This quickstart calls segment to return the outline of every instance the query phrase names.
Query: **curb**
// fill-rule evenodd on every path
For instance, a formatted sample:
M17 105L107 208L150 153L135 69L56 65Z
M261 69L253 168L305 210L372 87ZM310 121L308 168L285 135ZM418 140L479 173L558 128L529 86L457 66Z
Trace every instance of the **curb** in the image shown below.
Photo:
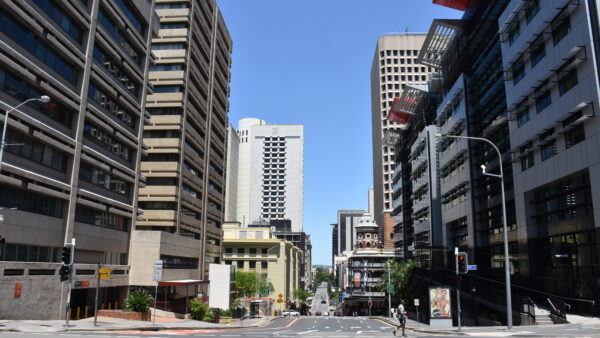
M268 320L265 320L254 325L242 326L222 326L218 327L212 326L208 327L178 326L154 326L132 327L111 327L107 328L102 326L87 328L61 328L55 331L24 331L17 328L0 328L0 332L20 332L25 333L42 332L46 333L71 332L91 332L104 331L108 332L113 331L152 331L175 330L222 330L252 328L259 328L267 325L279 317L272 317Z

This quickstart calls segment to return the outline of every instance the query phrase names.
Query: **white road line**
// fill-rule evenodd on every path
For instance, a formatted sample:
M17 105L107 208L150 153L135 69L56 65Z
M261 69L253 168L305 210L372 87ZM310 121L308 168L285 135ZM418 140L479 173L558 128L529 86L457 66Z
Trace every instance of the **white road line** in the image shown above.
M356 334L360 335L362 332L363 331L357 331Z

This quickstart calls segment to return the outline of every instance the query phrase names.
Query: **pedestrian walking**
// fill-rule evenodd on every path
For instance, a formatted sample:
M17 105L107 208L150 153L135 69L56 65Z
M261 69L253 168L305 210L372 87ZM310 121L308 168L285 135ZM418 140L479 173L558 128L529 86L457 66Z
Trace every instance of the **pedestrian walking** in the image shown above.
M407 314L405 307L405 303L404 300L401 300L396 312L397 317L399 321L399 324L396 329L393 330L393 334L396 335L396 332L401 329L402 331L402 336L406 338L405 330L405 326L407 318L406 314Z
M391 318L395 318L397 317L396 312L396 308L394 307L393 306L390 310L390 316Z

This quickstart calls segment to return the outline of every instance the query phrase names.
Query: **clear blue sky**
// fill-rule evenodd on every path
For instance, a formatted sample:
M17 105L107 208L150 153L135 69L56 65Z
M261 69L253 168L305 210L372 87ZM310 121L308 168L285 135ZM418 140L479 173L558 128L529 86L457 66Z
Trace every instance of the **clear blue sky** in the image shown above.
M304 231L310 234L313 247L313 264L331 264L331 223L335 223L337 209L367 209L367 193L372 184L372 174L370 82L369 75L377 38L389 32L427 32L434 18L460 18L462 12L431 4L431 0L217 0L233 40L233 56L229 120L235 128L240 118L253 117L265 119L268 123L283 124L305 124L305 158Z

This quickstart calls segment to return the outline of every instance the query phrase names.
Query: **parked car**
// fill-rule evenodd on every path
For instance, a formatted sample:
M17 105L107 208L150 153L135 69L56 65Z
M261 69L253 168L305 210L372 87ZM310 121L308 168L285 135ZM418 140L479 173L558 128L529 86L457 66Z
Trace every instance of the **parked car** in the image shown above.
M321 303L322 304L326 304L326 300L322 300Z
M282 314L284 315L282 316L299 316L300 314L299 312L295 310L287 309L288 310L284 310Z
M321 316L322 315L321 311L316 311L315 314L315 316Z
M334 316L341 316L341 315L340 311L335 311L334 314Z
M326 312L323 312L323 316L329 316L329 312L328 311L324 311Z

